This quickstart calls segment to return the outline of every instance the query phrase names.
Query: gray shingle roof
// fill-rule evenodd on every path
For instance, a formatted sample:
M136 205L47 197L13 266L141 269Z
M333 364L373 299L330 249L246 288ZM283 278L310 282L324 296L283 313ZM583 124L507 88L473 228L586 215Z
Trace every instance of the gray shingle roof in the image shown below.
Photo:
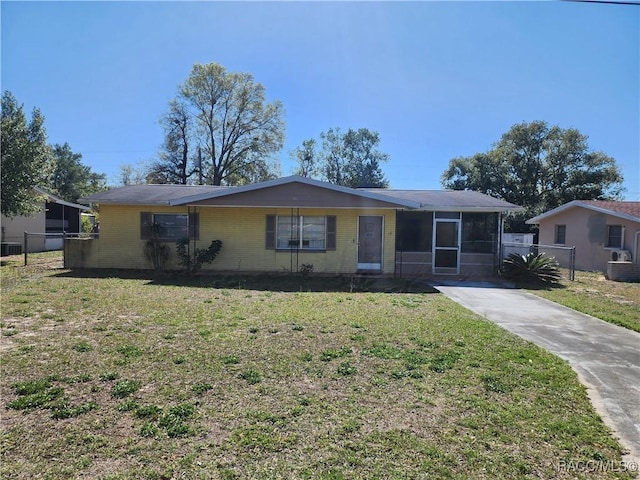
M204 185L142 184L144 185L132 185L109 190L85 197L79 199L84 203L113 204L138 205L169 205L171 202L181 198L190 196L217 192L223 189L228 189L234 187L227 187Z
M478 192L472 191L436 190L406 190L384 189L364 189L364 190L378 193L384 195L405 200L409 200L420 204L422 210L435 210L470 211L474 210L491 211L507 211L520 210L521 207L499 199Z
M301 177L292 176L257 184L240 187L189 185L132 185L106 191L79 199L84 203L135 205L186 205L192 202L249 191L254 191L291 182L298 182L321 187L338 192L349 193L380 200L386 199L391 203L395 203L400 207L445 211L511 211L521 209L518 206L474 191L428 190L363 189L352 189Z

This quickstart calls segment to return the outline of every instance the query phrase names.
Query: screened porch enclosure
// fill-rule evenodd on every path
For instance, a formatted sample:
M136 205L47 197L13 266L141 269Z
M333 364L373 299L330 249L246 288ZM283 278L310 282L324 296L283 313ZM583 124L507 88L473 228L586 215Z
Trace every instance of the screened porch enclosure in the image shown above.
M416 211L398 210L396 216L396 275L401 276L421 276L444 275L473 276L491 276L497 272L500 231L500 214L493 212L468 212Z

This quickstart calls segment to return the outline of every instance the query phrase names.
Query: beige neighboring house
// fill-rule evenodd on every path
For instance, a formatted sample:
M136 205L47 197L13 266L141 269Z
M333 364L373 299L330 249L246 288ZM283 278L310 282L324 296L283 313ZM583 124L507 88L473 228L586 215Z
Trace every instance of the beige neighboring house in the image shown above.
M621 201L575 200L530 219L525 223L539 225L539 243L544 245L575 246L576 270L597 271L607 272L610 262L631 262L638 265L638 256L640 249L640 202Z
M80 233L82 228L81 221L81 214L90 211L89 207L65 201L50 193L38 187L34 187L34 191L42 198L39 210L32 215L11 217L1 216L0 221L2 255L13 254L21 254L24 250L24 232L43 234L51 234L48 236L42 235L29 237L28 252L38 252L62 249L63 245L62 233Z

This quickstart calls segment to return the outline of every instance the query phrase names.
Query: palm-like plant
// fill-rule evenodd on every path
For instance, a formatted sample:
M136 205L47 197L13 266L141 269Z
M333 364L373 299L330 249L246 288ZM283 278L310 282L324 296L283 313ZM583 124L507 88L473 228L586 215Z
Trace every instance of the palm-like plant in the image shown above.
M532 253L525 255L514 254L509 255L503 262L502 275L506 278L526 282L545 284L555 284L560 281L561 275L558 264L554 257L550 257L543 253L536 254Z

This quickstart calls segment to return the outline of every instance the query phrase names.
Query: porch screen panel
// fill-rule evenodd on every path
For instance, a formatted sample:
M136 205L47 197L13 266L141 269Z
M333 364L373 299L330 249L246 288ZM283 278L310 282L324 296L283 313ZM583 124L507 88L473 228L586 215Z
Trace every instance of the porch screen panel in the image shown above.
M396 218L397 243L396 248L397 251L411 252L431 252L432 248L433 224L433 212L420 212L398 211Z
M495 253L497 247L498 213L462 213L462 238L461 251L465 253Z

